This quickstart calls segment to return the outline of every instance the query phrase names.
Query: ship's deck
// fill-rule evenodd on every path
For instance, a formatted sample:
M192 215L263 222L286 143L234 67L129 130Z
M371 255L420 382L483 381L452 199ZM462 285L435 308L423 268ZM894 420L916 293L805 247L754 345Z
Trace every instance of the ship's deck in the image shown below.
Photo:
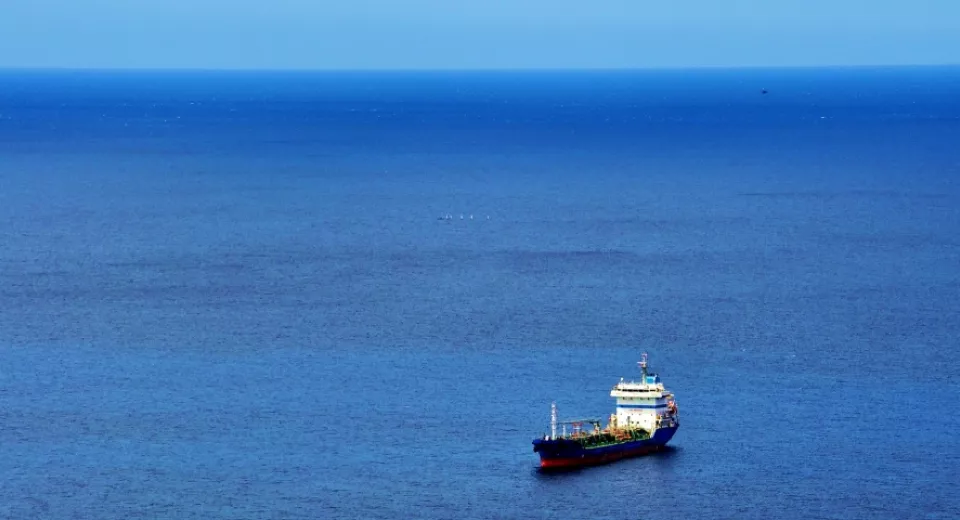
M618 428L616 429L605 429L598 432L594 432L573 434L558 437L555 441L570 441L578 443L585 449L601 447L639 440L645 440L651 438L651 432L640 428Z

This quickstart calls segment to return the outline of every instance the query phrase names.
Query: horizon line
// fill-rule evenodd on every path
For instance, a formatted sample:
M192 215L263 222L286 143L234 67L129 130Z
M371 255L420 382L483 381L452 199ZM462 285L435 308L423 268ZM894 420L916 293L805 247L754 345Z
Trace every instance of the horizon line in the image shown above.
M0 66L1 72L152 72L250 73L487 73L510 72L614 72L679 71L770 70L807 70L880 69L916 69L955 68L960 67L960 62L953 63L925 63L917 64L895 63L888 64L768 65L719 65L620 67L468 67L462 68L440 67L367 67L345 68L323 67L167 67L106 67L28 66Z

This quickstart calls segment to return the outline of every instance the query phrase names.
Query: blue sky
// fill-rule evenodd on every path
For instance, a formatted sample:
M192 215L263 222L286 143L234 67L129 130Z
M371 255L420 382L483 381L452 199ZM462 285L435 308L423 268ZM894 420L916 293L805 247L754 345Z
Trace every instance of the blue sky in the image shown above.
M404 69L686 67L917 64L960 63L960 0L520 0L268 0L0 0L0 67L155 68Z

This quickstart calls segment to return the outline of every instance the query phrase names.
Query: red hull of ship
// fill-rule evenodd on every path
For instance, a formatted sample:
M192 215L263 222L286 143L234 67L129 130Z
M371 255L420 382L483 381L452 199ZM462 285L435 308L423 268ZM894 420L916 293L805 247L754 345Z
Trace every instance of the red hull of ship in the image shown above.
M594 457L586 456L570 458L561 458L541 459L540 467L543 469L556 469L580 467L602 464L619 460L625 458L643 455L659 451L665 447L661 445L649 445L633 449L609 453Z

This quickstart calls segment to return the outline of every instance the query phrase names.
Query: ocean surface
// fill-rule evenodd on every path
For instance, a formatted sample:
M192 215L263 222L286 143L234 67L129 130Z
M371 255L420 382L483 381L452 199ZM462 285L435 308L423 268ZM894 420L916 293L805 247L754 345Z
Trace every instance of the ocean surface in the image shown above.
M0 517L15 519L294 519L527 519L532 518L955 519L960 512L960 67L942 68L545 72L206 72L0 71ZM564 474L540 474L530 441L549 429L550 402L556 401L562 416L604 416L614 410L609 388L621 377L634 378L643 351L678 399L682 424L669 452Z

